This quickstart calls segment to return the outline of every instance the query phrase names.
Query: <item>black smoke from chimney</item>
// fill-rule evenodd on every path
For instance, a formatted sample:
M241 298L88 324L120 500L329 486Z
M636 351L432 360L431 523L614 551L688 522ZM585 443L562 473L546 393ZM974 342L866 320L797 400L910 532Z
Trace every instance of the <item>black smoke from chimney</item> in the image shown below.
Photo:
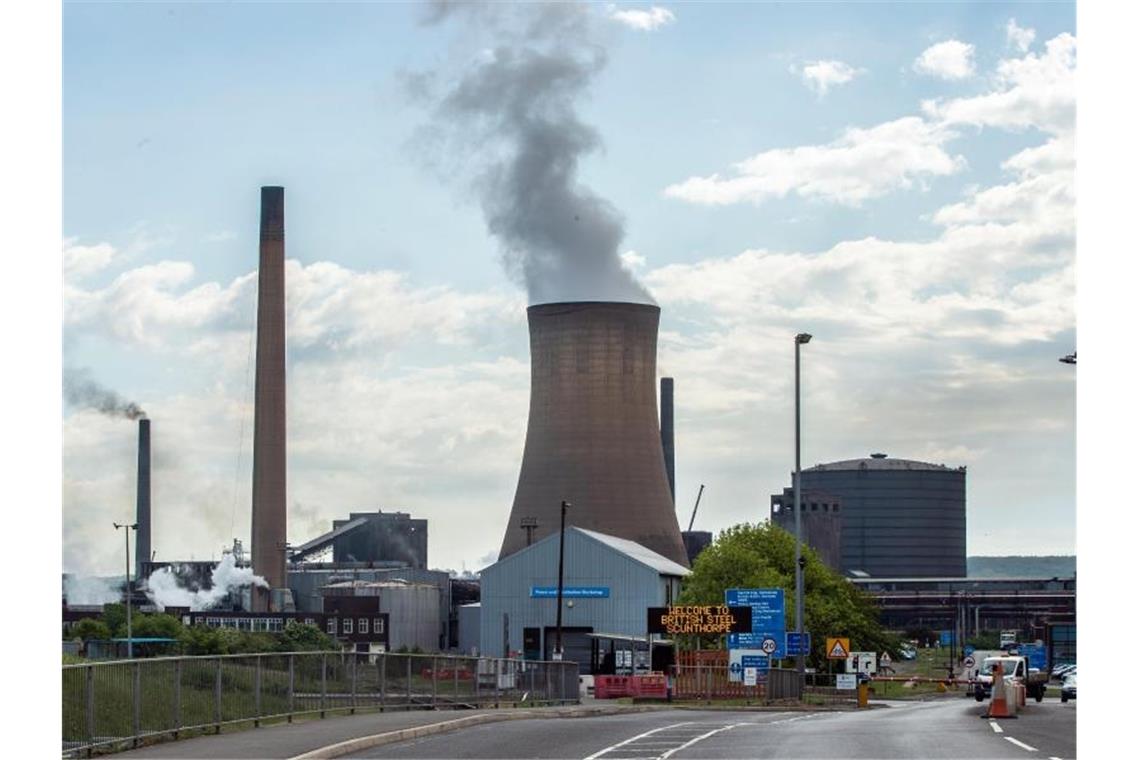
M65 400L71 405L83 408L90 408L110 416L136 420L147 416L142 408L134 402L126 401L114 391L102 386L91 378L88 369L65 369L63 383Z

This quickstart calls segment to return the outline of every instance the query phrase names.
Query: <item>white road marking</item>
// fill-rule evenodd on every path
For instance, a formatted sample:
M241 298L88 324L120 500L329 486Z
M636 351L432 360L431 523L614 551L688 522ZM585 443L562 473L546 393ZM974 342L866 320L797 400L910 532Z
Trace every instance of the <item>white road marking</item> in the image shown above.
M1003 730L999 724L992 720L989 724L995 733L1003 733Z
M721 727L696 737L689 741L677 747L666 752L660 756L659 760L667 760L671 755L680 750L688 747L713 735L720 732L725 731L740 725L746 725L746 723L740 723Z
M617 760L626 755L634 755L627 760L665 760L678 751L691 746L720 732L739 726L757 724L753 722L746 722L722 725L708 731L709 723L684 722L654 729L630 738L590 755L584 760L595 760L607 755ZM672 736L667 736L665 732L669 732Z
M603 749L584 759L587 760L595 760L604 754L643 738L654 734L683 726L691 725L691 722L684 722L662 727L648 731Z
M1011 737L1007 736L1006 735L1005 739L1018 746L1028 751L1035 752L1038 750Z

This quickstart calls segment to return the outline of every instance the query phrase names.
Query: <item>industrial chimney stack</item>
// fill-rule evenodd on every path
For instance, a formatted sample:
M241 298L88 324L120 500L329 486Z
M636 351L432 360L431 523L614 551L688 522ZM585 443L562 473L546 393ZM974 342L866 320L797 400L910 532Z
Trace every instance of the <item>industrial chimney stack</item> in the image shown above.
M660 399L661 411L660 418L662 448L671 497L674 507L676 502L675 487L675 460L674 437L674 380L670 377L663 377L660 381Z
M150 560L151 550L151 503L150 420L142 416L138 421L138 450L136 512L137 533L136 538L136 577L140 582L143 578L143 565Z
M284 188L268 186L261 188L261 212L258 280L257 329L251 544L253 572L265 578L272 590L286 587L286 428L285 373ZM269 611L272 594L269 590L253 586L251 602L253 611Z
M516 495L501 548L500 559L525 548L526 539L518 527L522 518L534 518L538 525L533 540L558 532L562 500L571 503L566 524L634 541L682 565L689 565L672 502L657 416L656 391L656 345L660 309L655 305L615 302L572 302L536 305L528 308L531 358L531 394L527 434Z

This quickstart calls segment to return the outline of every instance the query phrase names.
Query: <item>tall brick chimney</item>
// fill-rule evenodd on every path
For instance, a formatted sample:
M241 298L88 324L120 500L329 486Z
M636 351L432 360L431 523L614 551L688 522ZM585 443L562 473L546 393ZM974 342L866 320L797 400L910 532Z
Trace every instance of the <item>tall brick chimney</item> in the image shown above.
M251 542L252 570L267 581L272 589L284 588L286 584L286 421L285 364L284 188L273 186L261 187L261 208L258 283L257 327ZM271 596L269 590L253 587L251 600L253 611L269 611Z

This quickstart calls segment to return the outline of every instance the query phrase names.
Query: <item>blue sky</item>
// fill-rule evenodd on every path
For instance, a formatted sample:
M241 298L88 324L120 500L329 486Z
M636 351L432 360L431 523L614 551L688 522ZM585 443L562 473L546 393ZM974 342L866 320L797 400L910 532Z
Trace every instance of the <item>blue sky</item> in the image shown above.
M605 63L570 103L602 146L581 156L578 180L624 217L623 261L663 308L659 368L677 380L678 512L686 516L700 483L707 484L697 527L714 530L766 516L768 495L788 485L791 465L791 336L803 329L817 335L805 352L805 463L886 453L968 467L970 554L1075 552L1074 372L1055 360L1075 347L1072 112L1075 20L1073 4L726 4L592 4L579 9L589 30L562 45L605 52ZM492 19L459 11L435 26L423 24L424 6L409 4L64 4L64 363L143 405L155 423L155 547L160 558L207 557L248 530L251 377L249 373L259 185L285 184L290 287L290 540L301 541L354 509L402 509L430 519L432 565L476 570L500 544L521 457L527 401L526 291L503 270L501 241L489 232L472 179L493 152L441 150L438 138L464 138L406 86L410 75L434 72L442 88L485 64L489 49L548 50L558 42L538 6L500 6ZM119 548L99 525L128 516L133 499L133 426L70 404L64 418L64 570L114 572Z

